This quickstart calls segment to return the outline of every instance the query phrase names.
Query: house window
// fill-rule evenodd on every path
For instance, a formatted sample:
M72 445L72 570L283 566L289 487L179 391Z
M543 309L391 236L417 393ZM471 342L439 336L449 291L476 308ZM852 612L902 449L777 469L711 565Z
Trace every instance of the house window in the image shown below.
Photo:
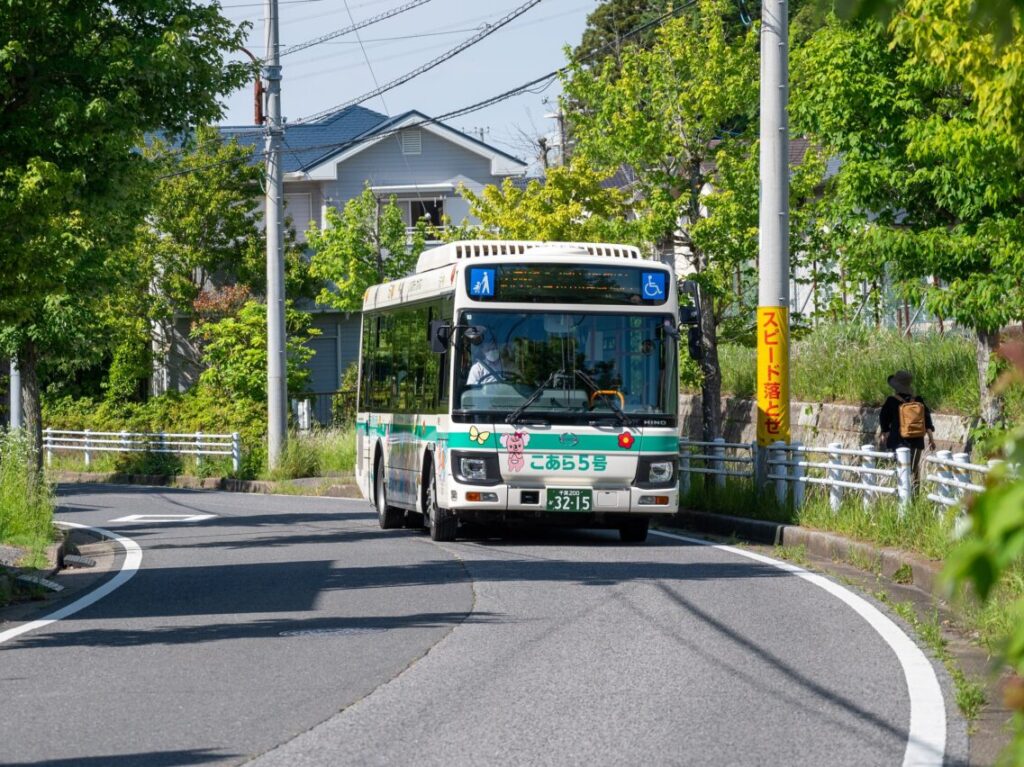
M406 130L401 133L402 154L407 155L420 155L422 151L421 130Z
M443 200L438 199L436 200L413 200L410 202L411 224L415 225L421 218L426 218L431 225L438 226L442 225L442 218L444 213Z

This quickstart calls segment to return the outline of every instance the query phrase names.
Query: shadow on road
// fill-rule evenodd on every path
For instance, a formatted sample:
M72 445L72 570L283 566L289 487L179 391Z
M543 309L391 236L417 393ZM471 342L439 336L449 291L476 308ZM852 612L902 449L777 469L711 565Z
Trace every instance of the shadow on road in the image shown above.
M185 627L179 626L150 629L93 629L33 635L19 641L19 645L27 648L86 647L118 647L156 645L180 645L240 639L269 639L278 638L282 641L311 641L335 637L409 629L449 627L464 623L490 624L503 621L500 615L489 613L442 612L392 616L378 616L343 618L336 617L312 619L265 619L234 623L219 623Z
M193 765L237 759L241 755L214 751L207 749L182 750L99 756L92 757L80 756L64 759L52 759L28 762L5 762L6 767L175 767L179 765Z

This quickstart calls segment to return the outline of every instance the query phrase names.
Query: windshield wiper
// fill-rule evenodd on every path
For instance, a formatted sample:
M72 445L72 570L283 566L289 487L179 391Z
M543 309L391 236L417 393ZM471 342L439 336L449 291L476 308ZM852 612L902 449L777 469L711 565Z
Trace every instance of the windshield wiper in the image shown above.
M551 373L545 381L518 407L506 417L506 422L510 424L515 424L520 419L527 408L539 399L544 392L553 382L558 375L564 375L565 371L561 369Z
M622 409L614 397L609 394L600 394L607 402L610 408L623 426L629 428L634 426L634 421ZM600 387L594 379L588 374L576 368L573 372L587 384L595 393L601 391Z

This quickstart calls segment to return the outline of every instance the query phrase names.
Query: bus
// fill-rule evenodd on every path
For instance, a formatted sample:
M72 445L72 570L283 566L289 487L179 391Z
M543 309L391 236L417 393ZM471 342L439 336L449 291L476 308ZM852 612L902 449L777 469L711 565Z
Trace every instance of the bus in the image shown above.
M645 542L651 518L674 514L678 504L678 368L679 304L675 276L667 265L643 258L637 247L613 244L515 241L459 241L423 251L413 275L369 288L364 295L357 408L356 477L363 496L375 505L381 528L427 527L433 540L454 540L461 522L504 523L520 520L617 530L623 542Z

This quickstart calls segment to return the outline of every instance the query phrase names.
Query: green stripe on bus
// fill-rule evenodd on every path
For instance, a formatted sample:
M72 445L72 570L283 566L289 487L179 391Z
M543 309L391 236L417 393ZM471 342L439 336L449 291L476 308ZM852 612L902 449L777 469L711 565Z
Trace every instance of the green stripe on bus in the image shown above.
M640 437L632 448L620 447L617 434L576 434L576 443L563 442L559 434L528 432L529 440L526 451L550 451L561 450L611 452L634 452L645 451L673 452L678 451L678 436L658 436ZM497 436L481 428L480 434L488 434L487 438L481 442L479 438L473 439L468 432L452 432L449 436L449 447L466 449L496 447Z

